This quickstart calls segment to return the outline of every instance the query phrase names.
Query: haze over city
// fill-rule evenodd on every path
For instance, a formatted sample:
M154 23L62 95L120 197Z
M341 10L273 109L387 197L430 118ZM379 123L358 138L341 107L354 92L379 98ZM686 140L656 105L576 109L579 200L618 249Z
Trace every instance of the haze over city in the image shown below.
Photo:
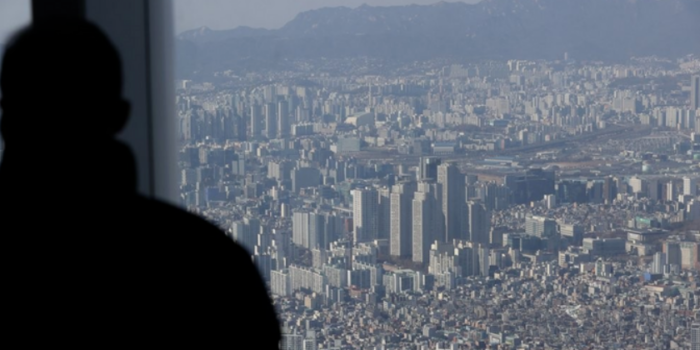
M246 26L257 28L275 29L281 27L301 12L326 7L356 7L365 4L373 6L389 6L417 4L421 5L437 3L437 0L267 0L245 1L215 0L174 0L176 19L176 33L205 26L218 30L231 29L240 26ZM475 3L479 0L467 0L466 3Z
M171 120L176 122L179 205L211 221L245 249L268 289L281 323L281 350L393 350L700 349L700 17L700 0L494 0L437 3L433 0L175 0L174 108ZM0 2L0 37L29 20L21 11L22 0ZM252 334L245 339L253 343L262 335Z
M593 349L700 349L700 191L700 28L700 2L688 0L485 0L477 4L427 2L416 7L400 1L359 7L357 2L266 3L262 16L228 20L192 3L177 16L182 30L177 37L177 80L182 204L216 223L247 249L267 283L282 321L284 350ZM241 16L257 9L237 4Z

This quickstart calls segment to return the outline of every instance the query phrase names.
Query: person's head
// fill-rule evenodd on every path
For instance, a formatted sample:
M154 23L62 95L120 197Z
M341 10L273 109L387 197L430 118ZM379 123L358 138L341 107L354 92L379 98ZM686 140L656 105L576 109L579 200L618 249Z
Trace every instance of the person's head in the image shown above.
M36 23L18 32L10 41L5 52L0 73L0 81L2 117L0 121L0 131L9 149L14 144L40 144L47 141L70 142L80 139L87 141L112 138L123 128L128 118L130 106L122 97L122 67L118 52L106 35L95 25L84 20L68 18L57 18Z

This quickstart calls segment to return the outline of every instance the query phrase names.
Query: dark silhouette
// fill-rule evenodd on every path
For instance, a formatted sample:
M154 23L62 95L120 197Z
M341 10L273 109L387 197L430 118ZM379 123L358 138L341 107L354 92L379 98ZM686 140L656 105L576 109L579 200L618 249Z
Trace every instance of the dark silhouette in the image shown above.
M72 19L53 19L37 23L18 33L7 46L0 75L2 117L0 127L5 145L0 171L0 231L2 239L2 274L4 337L9 342L82 345L145 344L160 346L208 342L241 349L245 343L256 349L278 349L280 326L265 286L249 254L214 225L181 209L137 194L134 158L129 148L114 138L127 122L130 106L122 97L121 62L117 51L101 30L88 22Z

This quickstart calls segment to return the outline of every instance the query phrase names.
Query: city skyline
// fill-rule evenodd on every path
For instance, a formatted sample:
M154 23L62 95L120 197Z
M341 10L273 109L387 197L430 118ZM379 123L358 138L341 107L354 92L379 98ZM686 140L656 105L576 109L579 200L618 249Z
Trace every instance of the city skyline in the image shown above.
M428 0L323 0L239 2L216 0L175 0L176 26L182 30L207 26L214 31L194 31L177 38L171 110L178 196L176 205L211 222L241 247L257 269L277 312L282 333L281 350L357 350L700 349L700 53L692 38L692 0L589 0L488 0L477 6L455 5L341 9L311 12L281 30L216 31L242 26L277 28L304 10L334 6L433 4ZM237 275L219 277L243 286ZM647 23L664 23L663 31Z
M524 344L538 343L554 348L576 348L581 344L595 344L603 348L625 348L625 344L657 350L697 343L697 328L689 329L700 309L697 279L700 268L700 109L690 108L691 77L700 72L700 57L690 56L674 61L657 57L637 58L623 64L588 63L565 60L549 61L511 60L449 64L437 59L403 64L394 62L370 76L365 73L367 61L350 59L300 60L282 70L265 68L241 76L233 70L216 72L217 81L178 81L178 106L182 203L185 207L214 221L248 251L269 287L283 325L283 350L428 349L474 349L493 343L492 349L522 350Z

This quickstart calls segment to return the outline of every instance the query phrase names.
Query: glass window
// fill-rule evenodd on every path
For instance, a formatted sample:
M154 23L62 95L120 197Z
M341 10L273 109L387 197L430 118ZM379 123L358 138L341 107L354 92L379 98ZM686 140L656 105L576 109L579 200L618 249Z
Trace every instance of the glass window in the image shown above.
M10 38L15 31L31 22L31 4L30 0L4 0L0 2L0 65L2 62L2 56L4 52L4 48ZM0 136L0 161L2 158L2 141Z
M31 20L31 2L28 0L3 0L0 4L0 50L2 48L12 33L22 26L28 24Z
M700 257L700 26L698 1L656 1L472 0L448 2L435 0L258 0L254 1L179 0L175 2L176 45L176 99L181 203L217 223L249 251L270 288L284 326L283 349L520 349L538 347L576 348L585 343L602 348L639 347L700 346L697 285ZM652 331L661 327L668 334L660 337Z

